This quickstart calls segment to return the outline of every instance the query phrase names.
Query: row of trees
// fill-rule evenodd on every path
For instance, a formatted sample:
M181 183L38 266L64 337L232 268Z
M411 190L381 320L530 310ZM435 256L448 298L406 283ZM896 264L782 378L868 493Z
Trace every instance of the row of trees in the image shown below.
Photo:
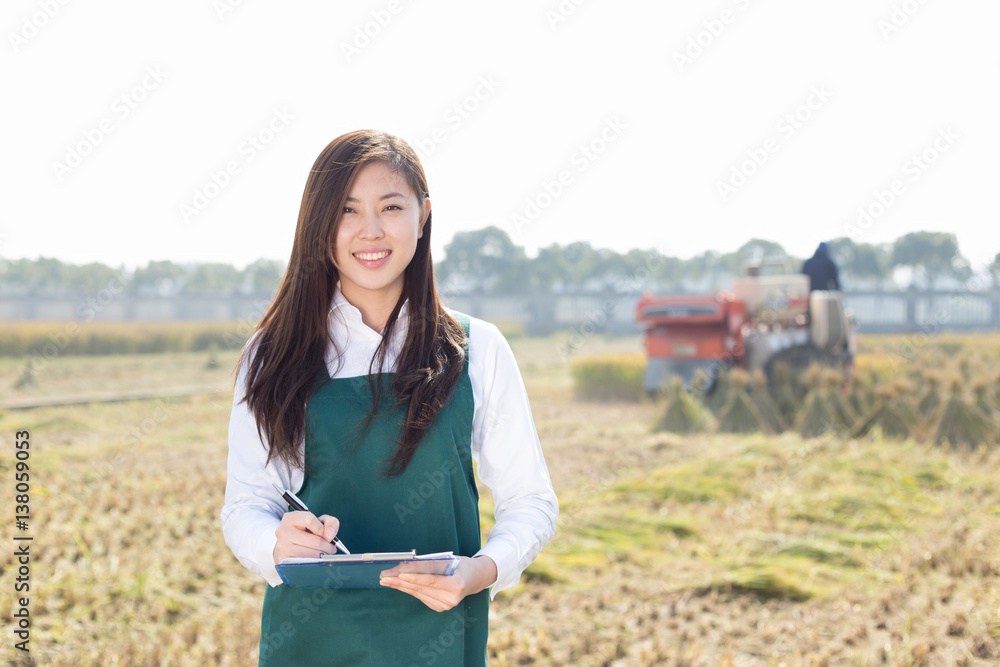
M446 259L437 267L439 277L469 291L490 292L518 292L538 290L604 289L642 274L644 268L652 270L654 287L683 291L727 287L733 277L744 275L746 264L766 259L784 258L786 271L799 272L803 259L789 256L780 243L762 239L750 239L734 252L722 253L707 251L688 260L665 256L653 251L632 250L624 254L592 248L587 242L576 242L565 246L555 245L540 249L536 257L528 258L522 248L513 244L505 232L496 226L479 230L456 233L447 249ZM939 232L912 232L889 244L856 243L846 236L827 242L832 256L840 268L842 282L849 288L900 286L893 280L899 269L908 270L909 284L933 289L944 281L966 283L976 271L961 254L955 234ZM999 251L990 266L984 268L1000 282L1000 255Z
M284 272L284 263L276 260L259 259L241 270L230 264L218 263L179 264L171 261L153 261L130 272L100 263L77 265L62 262L56 259L43 257L38 259L0 260L0 295L34 295L93 294L109 288L117 292L142 296L212 295L271 295L275 290Z
M535 257L530 257L498 226L478 230L456 233L445 249L445 258L435 264L441 290L445 294L646 290L685 292L713 290L727 287L734 276L743 275L745 264L767 258L785 258L785 270L798 272L803 258L790 258L778 242L752 238L731 254L709 251L688 259L670 257L653 250L631 250L625 253L595 248L583 241L541 248ZM283 261L260 259L241 270L229 264L207 263L184 265L168 261L154 261L127 274L100 263L73 265L49 258L0 260L0 295L94 294L114 284L116 290L141 296L211 295L271 295L277 287L284 270ZM976 273L960 252L955 234L936 232L912 232L886 245L857 243L846 237L829 241L831 253L840 268L845 288L891 287L899 269L909 270L910 284L926 287L940 286L941 282L964 283ZM996 285L1000 282L1000 251L988 268Z

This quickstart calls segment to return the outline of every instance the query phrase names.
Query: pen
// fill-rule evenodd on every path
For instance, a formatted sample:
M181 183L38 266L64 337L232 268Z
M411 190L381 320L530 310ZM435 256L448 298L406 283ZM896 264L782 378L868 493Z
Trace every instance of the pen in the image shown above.
M306 506L295 494L280 487L276 484L272 483L272 485L289 505L294 509L300 511L310 511ZM347 554L351 553L341 541L336 536L332 542L335 546Z

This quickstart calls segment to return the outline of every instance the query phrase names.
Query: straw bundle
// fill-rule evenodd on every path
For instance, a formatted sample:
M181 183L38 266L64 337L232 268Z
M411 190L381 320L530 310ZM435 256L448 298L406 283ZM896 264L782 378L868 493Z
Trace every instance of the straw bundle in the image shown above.
M768 391L766 376L762 369L757 369L753 375L753 387L750 397L770 431L777 433L784 431L786 427L786 423L777 404Z
M671 384L667 393L668 397L666 407L662 415L655 425L653 430L682 434L711 430L711 417L707 412L705 407L683 389L681 381L678 377Z
M801 407L803 392L794 384L787 361L777 361L772 367L772 374L774 382L774 403L778 409L784 423L788 424L793 422L796 414Z
M947 442L954 446L961 445L968 445L974 447L987 444L994 436L994 429L995 425L979 408L964 401L961 395L961 382L957 378L952 384L950 394L941 409L934 432L933 437L935 444L941 444Z
M706 405L710 397L709 386L709 379L708 372L703 368L696 368L693 373L690 383L690 391L693 397L697 397L702 405Z
M714 414L718 415L722 409L728 402L731 394L730 369L720 369L717 375L716 384L714 390L706 398L705 402L708 407Z
M730 371L730 378L732 387L730 399L719 413L719 431L729 433L749 433L761 431L772 432L756 406L750 398L746 390L749 374L740 368L735 368Z
M838 430L849 429L857 421L857 414L841 396L840 390L843 385L843 375L841 371L833 369L825 369L821 372L820 379L824 389L824 395L829 411L833 417L833 426Z
M940 376L936 374L929 374L925 376L928 384L928 389L920 399L917 405L918 412L923 415L929 415L941 404L940 387Z
M810 391L806 398L804 407L800 413L794 428L805 438L816 437L834 428L836 424L836 417L832 412L822 389L817 388Z
M875 426L879 427L884 437L903 440L915 435L919 419L911 404L901 397L906 394L900 392L897 384L893 387L880 390L878 404L857 423L851 434L852 437L861 437L869 433Z
M1000 409L989 393L990 386L988 380L981 378L975 381L972 387L976 407L980 409L988 418L995 421L1000 415Z

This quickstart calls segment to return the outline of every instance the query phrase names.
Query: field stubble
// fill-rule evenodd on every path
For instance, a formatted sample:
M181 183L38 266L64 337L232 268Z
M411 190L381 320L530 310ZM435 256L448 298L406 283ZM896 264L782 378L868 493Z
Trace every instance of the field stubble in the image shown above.
M514 340L539 432L562 507L557 535L515 590L500 595L491 607L491 665L907 665L994 664L1000 630L998 455L991 451L951 451L908 442L868 439L652 434L658 405L574 402L567 365L556 359L556 340ZM3 433L32 429L32 532L36 537L32 576L32 654L41 665L248 665L255 662L263 584L239 565L222 540L217 516L223 500L229 400L215 396L41 409L0 414ZM41 392L71 393L99 373L105 389L176 384L178 364L188 364L186 384L218 384L236 357L220 354L223 370L204 368L207 354L154 356L57 360ZM12 609L11 555L4 555L0 609ZM6 396L17 379L15 364L0 367L0 384ZM636 339L593 342L607 350L635 352ZM0 475L11 475L12 449L0 452ZM484 534L492 521L489 495L484 493ZM4 633L3 658L14 657L9 633Z

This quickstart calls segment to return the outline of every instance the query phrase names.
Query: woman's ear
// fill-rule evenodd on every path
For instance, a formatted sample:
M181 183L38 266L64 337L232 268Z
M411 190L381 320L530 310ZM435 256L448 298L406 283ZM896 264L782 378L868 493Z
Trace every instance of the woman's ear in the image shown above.
M421 211L421 220L419 226L417 238L422 238L424 226L429 218L431 210L431 201L429 197L425 197L423 203Z

